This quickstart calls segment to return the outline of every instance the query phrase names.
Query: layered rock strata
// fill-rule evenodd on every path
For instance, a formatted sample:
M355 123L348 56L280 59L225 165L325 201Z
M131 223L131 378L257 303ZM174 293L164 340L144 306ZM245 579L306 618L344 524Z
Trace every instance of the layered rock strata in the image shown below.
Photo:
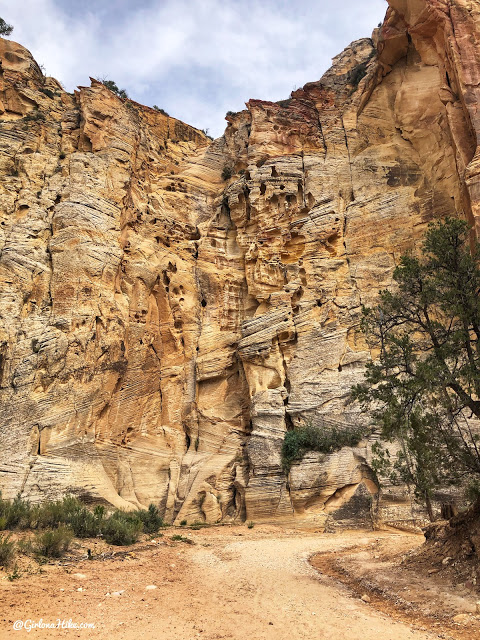
M52 78L45 78L29 52L14 42L0 40L0 447L0 487L4 496L22 495L36 501L70 492L125 508L157 503L168 521L271 520L312 522L369 520L374 504L384 520L395 522L412 518L410 500L392 487L379 493L370 465L372 437L329 456L310 452L285 475L280 454L285 431L307 422L323 427L353 428L369 420L347 401L350 386L361 379L370 354L359 329L361 305L373 303L378 290L388 286L400 253L416 245L431 219L449 214L465 216L478 227L480 193L478 149L479 7L468 0L390 0L385 22L370 38L357 41L340 54L320 81L310 83L279 103L250 100L245 111L228 116L226 134L212 143L203 133L153 109L117 97L96 80L70 95Z

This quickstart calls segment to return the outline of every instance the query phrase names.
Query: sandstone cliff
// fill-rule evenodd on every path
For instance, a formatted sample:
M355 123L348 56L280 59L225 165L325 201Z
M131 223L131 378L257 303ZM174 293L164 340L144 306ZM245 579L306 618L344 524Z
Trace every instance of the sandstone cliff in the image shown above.
M480 7L470 0L390 0L384 24L368 39L357 41L340 54L320 81L310 83L279 104L250 99L246 110L228 117L225 135L211 143L201 132L150 108L117 97L96 81L70 95L53 78L45 78L28 51L14 42L0 40L0 489L7 498L19 494L35 500L69 491L122 507L159 503L168 521L305 519L316 522L367 517L379 494L369 465L371 440L328 456L309 454L284 477L279 454L286 429L308 421L325 426L353 426L367 419L346 402L351 385L361 379L369 353L359 330L361 303L371 303L378 289L389 285L397 258L422 236L430 219L457 212L478 225L480 198L480 161L478 156L480 71ZM379 502L380 515L388 521L410 518L410 502L388 487Z

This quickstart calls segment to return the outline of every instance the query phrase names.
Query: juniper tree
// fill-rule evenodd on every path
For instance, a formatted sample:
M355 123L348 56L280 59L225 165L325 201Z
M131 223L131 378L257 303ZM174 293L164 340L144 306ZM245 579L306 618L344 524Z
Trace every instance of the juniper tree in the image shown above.
M448 218L429 225L419 257L410 252L404 255L393 274L394 288L380 292L378 306L364 309L362 325L375 358L367 366L364 382L352 388L352 397L368 409L383 441L400 443L400 452L393 456L387 445L374 445L376 471L388 472L392 480L405 482L413 487L417 496L425 500L429 515L432 520L431 494L435 488L446 483L464 483L480 478L480 437L475 428L475 420L480 418L480 244L470 241L469 225L460 219Z
M115 81L111 80L103 79L101 81L107 89L108 89L117 95L121 98L126 99L128 99L128 94L126 90L124 89L120 89L116 83Z
M0 18L0 35L3 36L10 36L13 30L13 26L6 23L6 21L2 18Z

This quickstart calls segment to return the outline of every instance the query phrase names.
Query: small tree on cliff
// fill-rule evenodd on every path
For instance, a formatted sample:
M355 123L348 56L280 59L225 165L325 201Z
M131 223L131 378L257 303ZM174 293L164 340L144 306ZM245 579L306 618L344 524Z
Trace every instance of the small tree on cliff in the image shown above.
M10 36L13 30L13 26L6 23L4 19L0 17L0 35L3 36Z
M352 397L370 409L374 425L378 428L384 441L400 443L400 453L393 457L386 447L379 444L375 446L377 471L389 472L392 480L403 481L414 487L417 496L425 501L430 517L434 518L430 501L433 488L448 482L465 482L480 479L480 432L475 430L475 419L480 418L480 244L469 245L469 227L464 221L450 218L429 226L419 258L411 253L403 255L393 275L395 291L381 291L379 305L374 308L364 308L363 328L370 346L378 358L367 365L365 381L352 389Z
M114 80L102 79L100 80L104 85L105 87L114 93L118 96L123 99L128 99L128 94L126 90L124 89L120 89Z

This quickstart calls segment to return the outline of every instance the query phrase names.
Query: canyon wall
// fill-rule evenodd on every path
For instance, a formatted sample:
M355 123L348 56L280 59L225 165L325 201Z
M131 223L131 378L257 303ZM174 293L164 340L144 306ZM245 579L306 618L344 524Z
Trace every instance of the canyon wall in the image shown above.
M323 428L353 428L369 422L347 399L351 385L361 380L370 354L359 327L362 304L372 304L379 289L388 286L400 254L418 244L430 220L451 214L464 216L478 228L480 184L478 91L480 82L478 4L467 0L390 0L385 22L371 37L351 43L325 75L278 103L250 100L245 111L230 115L224 136L212 142L203 133L163 113L116 96L97 80L69 95L53 78L45 78L29 52L15 42L0 40L0 489L5 497L23 496L35 501L72 492L88 500L128 508L157 503L168 521L305 521L322 527L328 522L366 522L374 506L382 520L396 522L412 518L412 506L405 493L387 485L380 494L369 464L375 435L329 456L310 452L284 475L280 454L285 431L307 422Z

